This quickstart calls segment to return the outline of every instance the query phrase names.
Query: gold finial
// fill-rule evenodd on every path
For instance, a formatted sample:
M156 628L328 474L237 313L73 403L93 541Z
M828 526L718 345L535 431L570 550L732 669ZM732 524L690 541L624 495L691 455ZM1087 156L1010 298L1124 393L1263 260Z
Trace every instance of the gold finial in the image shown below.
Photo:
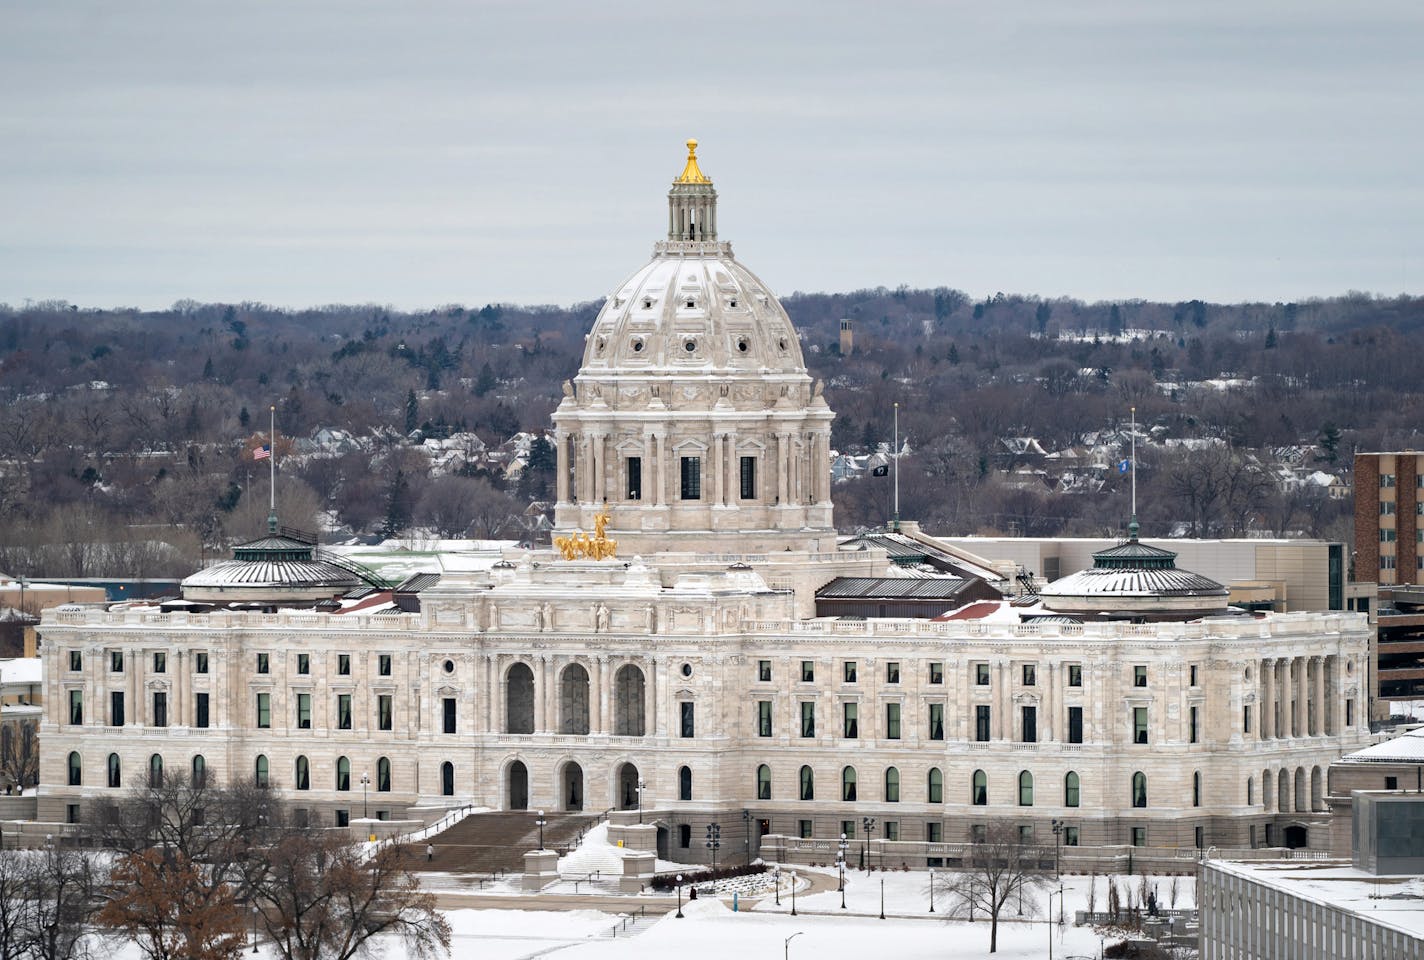
M684 170L674 183L699 184L710 184L711 180L702 173L698 165L695 154L698 144L697 139L688 139L686 143L688 150L688 156Z

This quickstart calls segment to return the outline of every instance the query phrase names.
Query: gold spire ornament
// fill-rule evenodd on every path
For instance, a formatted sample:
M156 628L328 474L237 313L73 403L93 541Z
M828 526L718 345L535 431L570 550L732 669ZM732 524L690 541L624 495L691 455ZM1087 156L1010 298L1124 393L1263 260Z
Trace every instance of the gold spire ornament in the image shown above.
M697 139L690 139L685 142L688 149L688 157L683 172L674 182L680 184L709 184L713 182L700 171L695 154L698 144Z

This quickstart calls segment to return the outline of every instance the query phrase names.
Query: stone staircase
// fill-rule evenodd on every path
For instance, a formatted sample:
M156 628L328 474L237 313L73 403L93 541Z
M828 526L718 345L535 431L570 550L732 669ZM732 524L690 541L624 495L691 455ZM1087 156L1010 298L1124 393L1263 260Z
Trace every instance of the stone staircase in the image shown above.
M521 874L524 868L524 854L538 848L539 834L535 812L474 813L427 841L412 843L408 852L410 869L414 871L479 874ZM546 848L563 851L573 846L579 836L597 822L597 815L555 813L546 815L544 841ZM433 858L426 860L426 843L434 848Z

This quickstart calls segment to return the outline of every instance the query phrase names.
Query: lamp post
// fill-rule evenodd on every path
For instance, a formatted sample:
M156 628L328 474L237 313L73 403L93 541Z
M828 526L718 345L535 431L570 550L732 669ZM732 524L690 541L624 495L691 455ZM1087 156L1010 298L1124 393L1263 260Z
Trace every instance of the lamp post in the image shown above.
M637 781L637 796L639 824L643 824L643 793L645 786L645 780L640 777Z
M721 828L720 824L715 822L707 825L706 830L706 847L711 853L711 866L715 875L716 867L717 852L720 847L720 836Z
M929 913L934 913L934 871L931 867L929 871Z
M802 935L803 931L799 931L787 937L784 941L784 960L789 960L789 942L797 936Z
M773 869L775 889L775 904L779 906L780 904L780 869L778 864Z
M363 788L363 819L368 819L368 789L370 782L369 772L363 772L360 779L360 782Z
M258 953L257 940L257 921L259 910L258 906L254 903L251 907L252 923L252 938L253 946L252 951L254 954Z
M880 878L880 908L879 919L883 920L886 919L884 909L884 878L883 874Z
M544 848L544 828L547 822L545 815L545 811L541 809L537 811L536 824L539 830L539 848L542 852Z
M683 874L677 874L676 879L677 905L677 911L674 918L684 918L681 905L681 887L683 880Z
M846 909L845 896L845 875L848 840L846 833L841 833L839 842L838 865L838 875L839 879L838 886L841 897L841 909Z
M862 822L864 833L865 834L861 860L861 870L866 869L868 857L868 845L871 833L876 823L875 817L863 817Z
M797 874L794 870L791 875L792 889L791 887L792 901L791 916L797 916L796 902L796 896Z
M1051 910L1053 897L1057 895L1060 899L1060 911L1062 907L1063 890L1060 884L1060 890L1056 892L1050 892L1048 897L1049 911L1048 937L1049 941L1049 946L1048 959L1052 960L1053 956L1053 934Z
M1055 875L1061 878L1060 854L1061 854L1061 835L1065 825L1063 821L1059 819L1052 819L1052 831L1055 837Z
M741 811L744 824L744 861L746 865L750 865L750 824L751 814L749 809L744 809Z

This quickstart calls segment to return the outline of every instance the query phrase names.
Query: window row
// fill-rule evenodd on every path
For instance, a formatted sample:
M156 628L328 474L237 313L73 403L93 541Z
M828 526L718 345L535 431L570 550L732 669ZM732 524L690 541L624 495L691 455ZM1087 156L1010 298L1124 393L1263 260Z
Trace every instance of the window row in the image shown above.
M679 460L679 500L702 500L703 473L701 456L681 456ZM739 456L738 461L738 499L751 501L761 499L758 483L758 456ZM640 502L643 498L643 465L641 456L630 456L625 458L624 476L625 500Z
M194 674L206 674L210 672L208 651L194 651L191 656ZM125 650L108 650L109 669L111 673L125 673ZM150 672L160 674L167 673L167 653L163 651L151 652ZM352 654L335 654L336 675L352 675ZM312 657L310 653L302 652L296 654L295 670L298 675L311 674ZM391 676L393 672L393 654L378 654L377 659L377 673L381 676ZM271 654L266 652L255 653L255 667L257 674L271 673ZM83 671L83 652L79 650L68 650L68 669L73 672Z
M845 739L858 739L861 731L861 705L856 702L841 703L840 736ZM1020 706L1019 725L1016 738L1019 742L1038 743L1038 706ZM945 704L929 703L926 707L926 738L932 741L945 741ZM799 736L805 738L817 737L817 701L800 701L798 705ZM886 703L881 735L885 739L902 739L902 703ZM774 705L772 701L756 701L755 729L758 737L774 737ZM974 706L974 741L989 742L992 738L992 706L984 704ZM1068 706L1065 743L1083 743L1083 707ZM1147 743L1147 708L1134 708L1131 715L1133 743ZM1193 711L1192 742L1196 742L1195 707Z
M880 800L889 803L901 802L901 773L893 766L885 769L880 779L881 791ZM989 781L985 770L975 770L970 778L968 800L971 805L984 806L989 804ZM859 775L855 766L846 766L841 769L839 799L843 802L856 802L859 798ZM944 803L944 772L938 767L928 769L925 779L925 803ZM1077 807L1081 805L1081 787L1079 774L1070 770L1062 780L1062 806ZM803 764L798 773L798 800L809 801L816 799L815 773L812 767ZM772 771L768 764L760 764L756 771L756 796L758 800L774 800ZM1016 797L1019 806L1034 806L1034 775L1026 770L1018 773ZM1145 774L1135 771L1130 782L1129 800L1133 808L1147 808L1147 783ZM1193 806L1200 806L1201 790L1201 776L1197 772L1193 778Z
M992 682L992 665L987 662L971 662L975 686L990 686ZM1021 686L1037 686L1037 663L1019 664ZM859 682L859 661L847 660L842 662L842 682L848 684ZM928 684L944 684L944 662L936 661L926 664ZM805 683L816 682L816 660L802 660L799 664L799 681ZM888 684L900 684L902 675L902 662L890 661L885 664L884 680ZM1068 687L1083 687L1082 664L1066 664ZM773 661L768 659L757 660L757 682L771 682L773 678ZM1135 664L1132 669L1132 685L1145 688L1148 684L1148 666ZM1192 666L1191 685L1197 686L1196 667Z

